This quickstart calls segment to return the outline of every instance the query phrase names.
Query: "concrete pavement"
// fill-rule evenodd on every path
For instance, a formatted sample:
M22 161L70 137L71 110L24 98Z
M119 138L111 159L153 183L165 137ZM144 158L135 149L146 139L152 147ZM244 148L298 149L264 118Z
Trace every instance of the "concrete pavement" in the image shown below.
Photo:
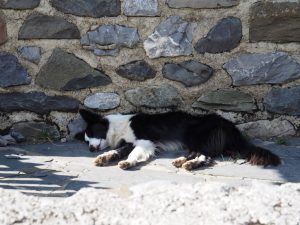
M284 165L274 168L263 168L249 165L242 160L235 162L230 159L221 159L216 160L216 165L210 167L206 167L190 172L180 169L174 168L171 164L173 159L183 154L183 152L164 152L148 163L126 171L120 169L115 165L104 167L94 167L93 162L94 158L101 153L90 153L87 148L86 144L77 142L65 143L53 143L0 148L0 188L20 190L24 193L41 196L62 197L70 196L82 188L89 187L100 189L106 189L114 191L122 190L126 190L130 187L135 185L157 180L161 180L168 181L180 184L183 183L216 182L214 181L238 184L245 183L254 180L275 183L300 182L300 138L293 138L288 140L288 145L279 145L274 142L255 140L255 143L271 150L279 155L284 161Z

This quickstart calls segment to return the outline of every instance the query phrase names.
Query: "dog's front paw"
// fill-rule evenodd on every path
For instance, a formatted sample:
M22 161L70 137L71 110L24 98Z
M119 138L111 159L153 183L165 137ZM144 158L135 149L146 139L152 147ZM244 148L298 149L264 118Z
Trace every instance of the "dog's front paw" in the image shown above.
M101 167L107 165L108 162L107 161L106 156L99 155L95 160L94 162L95 166L100 166Z
M125 160L121 161L118 163L118 165L121 169L125 170L131 167L131 163Z
M116 159L118 155L117 155L116 151L112 150L113 151L110 151L106 153L100 155L95 159L94 164L97 166L104 166L108 164L112 161Z
M176 167L177 168L183 167L181 166L188 160L184 157L178 157L180 158L176 158L172 163L172 165Z
M188 171L189 171L193 170L196 164L195 160L192 160L188 161L182 164L182 168L183 168Z

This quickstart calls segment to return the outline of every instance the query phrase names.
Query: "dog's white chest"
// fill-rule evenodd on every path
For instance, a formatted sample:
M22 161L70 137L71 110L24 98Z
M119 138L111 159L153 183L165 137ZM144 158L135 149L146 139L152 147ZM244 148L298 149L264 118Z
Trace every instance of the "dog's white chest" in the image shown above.
M111 148L116 148L118 144L122 139L126 141L126 142L133 143L137 140L132 129L130 125L130 119L135 115L124 115L119 114L115 115L111 115L105 117L109 120L109 128L107 134L106 140Z

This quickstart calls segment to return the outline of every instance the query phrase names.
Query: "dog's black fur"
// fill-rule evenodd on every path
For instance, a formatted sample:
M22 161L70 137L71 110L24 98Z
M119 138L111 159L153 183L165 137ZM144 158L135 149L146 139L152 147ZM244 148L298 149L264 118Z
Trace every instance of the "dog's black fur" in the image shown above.
M228 156L235 158L240 157L245 159L253 165L261 165L266 166L270 165L275 166L279 165L281 162L279 157L268 150L255 146L246 139L243 136L233 123L217 115L213 114L198 116L191 115L183 112L169 112L160 114L135 114L130 119L130 126L137 140L148 140L156 145L158 143L173 142L179 143L188 151L189 159L194 158L200 154L207 157ZM90 137L102 138L105 139L110 125L110 121L98 115L89 112L85 110L80 110L80 113L88 124L88 126L85 132ZM135 145L134 141L129 143L128 140L119 140L119 146L127 145L125 153L121 150L119 159L129 154Z

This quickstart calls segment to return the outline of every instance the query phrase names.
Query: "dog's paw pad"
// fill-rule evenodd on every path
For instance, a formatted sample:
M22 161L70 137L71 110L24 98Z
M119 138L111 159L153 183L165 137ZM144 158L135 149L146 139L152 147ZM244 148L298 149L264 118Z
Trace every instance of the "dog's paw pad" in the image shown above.
M125 170L131 167L131 164L127 161L120 161L118 164L118 165L120 168Z
M176 159L172 162L172 165L176 167L177 168L183 167L181 166L188 160L184 157L180 157Z
M189 171L193 170L194 164L194 162L190 161L188 161L182 164L182 168L184 168L184 169Z

